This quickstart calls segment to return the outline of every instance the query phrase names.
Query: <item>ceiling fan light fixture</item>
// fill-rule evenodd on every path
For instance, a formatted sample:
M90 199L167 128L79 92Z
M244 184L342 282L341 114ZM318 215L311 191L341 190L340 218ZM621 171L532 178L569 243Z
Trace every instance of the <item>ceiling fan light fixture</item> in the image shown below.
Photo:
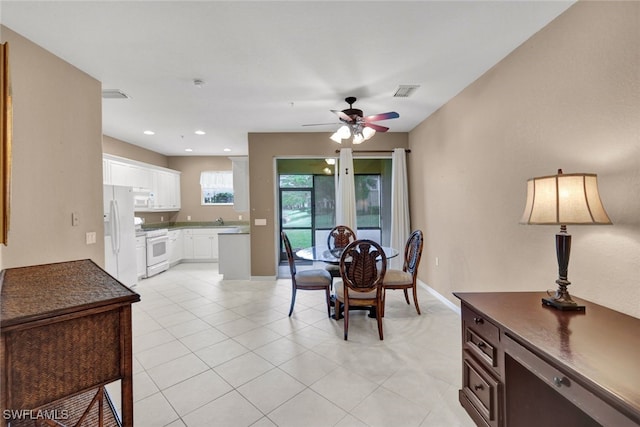
M348 125L344 125L340 127L336 133L342 138L340 139L346 139L350 137L351 135L351 130Z
M365 141L365 140L364 136L360 133L358 133L354 135L353 140L353 144L360 144Z
M341 143L342 141L342 140L341 136L340 136L338 131L331 135L330 139L337 143Z
M376 132L375 129L365 126L362 131L362 134L365 140L368 140L375 135Z

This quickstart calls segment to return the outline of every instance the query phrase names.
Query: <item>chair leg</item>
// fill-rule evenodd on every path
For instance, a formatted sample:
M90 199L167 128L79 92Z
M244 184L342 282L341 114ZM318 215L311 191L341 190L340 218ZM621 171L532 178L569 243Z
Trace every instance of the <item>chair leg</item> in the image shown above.
M296 295L296 286L292 287L292 294L290 310L288 316L290 317L292 314L295 303Z
M326 293L326 300L328 316L329 318L331 317L330 304L330 292L329 288L327 288L325 289Z
M347 340L348 332L349 311L348 301L349 300L345 299L344 308L344 338L345 342Z
M377 316L377 320L379 335L380 340L383 340L383 332L382 321L382 317L383 316L379 315ZM378 306L378 313L379 313L384 310L383 305L379 303Z
M405 288L403 289L404 293L405 299L408 305L409 304L410 306L410 301L409 299L408 292L407 288Z
M418 302L417 293L417 288L415 285L413 288L413 296L414 302L418 315L421 315L421 313Z

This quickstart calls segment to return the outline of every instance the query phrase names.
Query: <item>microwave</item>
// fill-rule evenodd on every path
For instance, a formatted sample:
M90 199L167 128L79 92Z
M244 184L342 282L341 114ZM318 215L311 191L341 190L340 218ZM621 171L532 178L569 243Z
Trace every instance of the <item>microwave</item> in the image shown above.
M152 194L150 190L134 188L133 191L134 209L144 209L152 207L152 198L153 200Z

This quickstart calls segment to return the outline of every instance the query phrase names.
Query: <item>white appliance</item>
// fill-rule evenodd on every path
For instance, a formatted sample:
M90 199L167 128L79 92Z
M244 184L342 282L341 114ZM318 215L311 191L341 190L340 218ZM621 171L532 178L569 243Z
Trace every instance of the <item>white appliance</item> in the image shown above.
M147 254L146 258L147 262L147 278L166 270L169 268L169 261L168 246L169 238L167 229L158 229L156 230L151 230L146 232L146 248Z
M137 276L134 219L134 205L132 189L128 187L105 185L103 190L105 242L105 270L125 285L131 287L137 283Z
M151 190L146 189L142 188L133 188L133 192L134 208L135 210L139 210L150 209L152 206L152 196Z

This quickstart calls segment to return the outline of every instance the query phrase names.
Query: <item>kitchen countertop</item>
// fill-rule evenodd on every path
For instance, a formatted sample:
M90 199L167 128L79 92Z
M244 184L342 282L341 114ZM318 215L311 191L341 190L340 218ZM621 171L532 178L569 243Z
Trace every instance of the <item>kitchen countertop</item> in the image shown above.
M250 227L249 222L245 221L229 221L221 225L214 221L188 221L184 222L160 222L149 224L144 224L142 227L143 230L155 230L159 228L165 228L171 230L182 228L215 228Z
M236 232L228 232L231 233L248 233L250 228L249 222L231 221L225 223L221 225L214 221L207 222L205 221L190 221L188 222L170 222L146 224L142 226L144 231L165 228L169 230L178 229L212 228L237 228L240 230Z

